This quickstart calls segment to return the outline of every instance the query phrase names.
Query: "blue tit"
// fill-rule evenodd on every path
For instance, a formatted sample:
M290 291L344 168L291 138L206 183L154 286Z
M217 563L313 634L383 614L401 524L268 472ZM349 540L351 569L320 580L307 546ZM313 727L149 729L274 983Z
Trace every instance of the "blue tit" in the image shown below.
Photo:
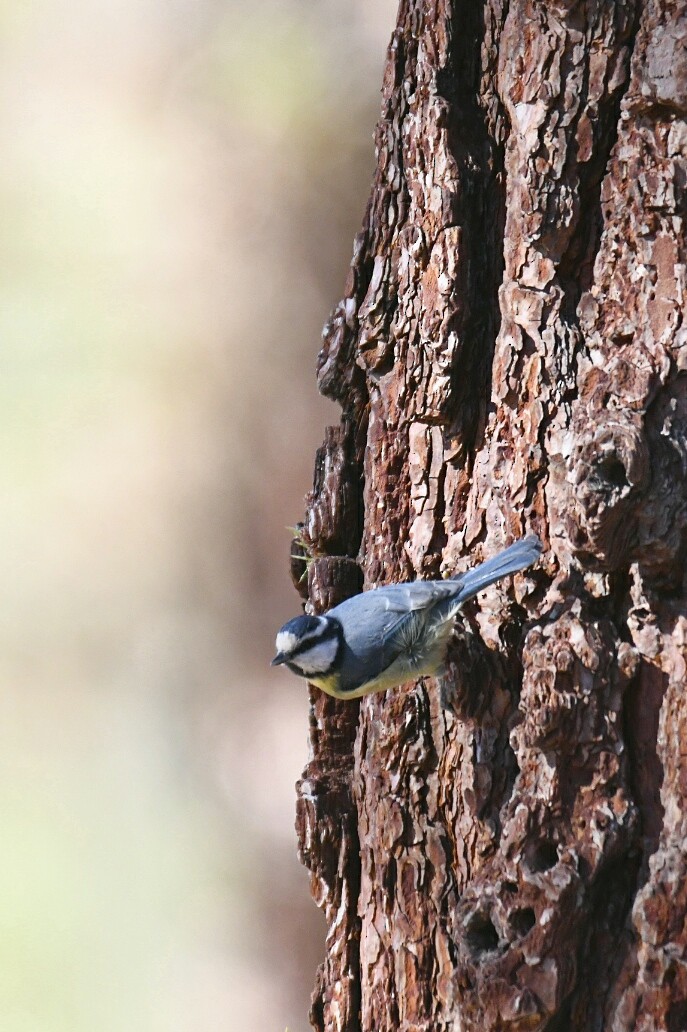
M372 589L348 599L321 616L301 615L287 622L276 635L276 655L271 665L285 664L294 674L304 678L335 698L352 699L371 693L385 690L424 676L440 674L444 666L455 617L463 603L494 582L531 566L540 556L543 547L537 536L531 535L516 542L492 558L460 576L444 580L407 582Z

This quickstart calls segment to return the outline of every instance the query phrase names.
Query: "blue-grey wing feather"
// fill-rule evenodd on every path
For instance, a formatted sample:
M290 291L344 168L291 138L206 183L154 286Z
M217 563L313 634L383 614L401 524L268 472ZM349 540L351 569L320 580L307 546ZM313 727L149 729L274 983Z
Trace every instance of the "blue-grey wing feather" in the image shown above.
M329 615L340 620L346 629L339 663L342 681L349 690L382 673L412 642L415 635L421 636L428 622L444 624L454 616L463 603L494 582L533 564L540 555L542 547L538 538L532 535L518 541L487 561L457 577L441 581L419 581L390 585L365 592L345 601L330 611Z
M426 618L437 603L448 602L457 594L456 584L448 581L429 581L392 585L373 589L344 602L330 611L329 615L342 621L346 630L340 663L342 680L350 690L386 670L407 646L415 631L419 632Z

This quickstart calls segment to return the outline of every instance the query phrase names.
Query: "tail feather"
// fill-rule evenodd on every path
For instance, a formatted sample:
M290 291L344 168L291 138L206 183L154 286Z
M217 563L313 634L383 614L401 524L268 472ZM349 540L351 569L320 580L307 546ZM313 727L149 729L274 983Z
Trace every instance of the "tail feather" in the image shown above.
M537 535L531 535L516 542L495 556L457 578L460 582L460 591L455 601L462 603L493 583L504 577L522 570L532 565L539 557L542 551L542 545Z

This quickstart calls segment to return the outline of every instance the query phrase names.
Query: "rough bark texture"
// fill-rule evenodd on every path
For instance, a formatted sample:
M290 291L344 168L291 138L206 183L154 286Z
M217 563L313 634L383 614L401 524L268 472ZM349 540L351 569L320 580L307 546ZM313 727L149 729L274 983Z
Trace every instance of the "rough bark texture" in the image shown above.
M685 311L687 139L687 11L683 0L540 2L533 0L403 0L389 50L377 136L378 167L344 295L326 328L319 364L319 387L342 405L341 426L330 431L320 452L301 539L309 542L308 597L316 612L371 584L458 572L530 530L542 536L546 556L536 569L490 589L466 614L456 636L449 675L348 704L312 691L311 758L299 787L297 825L302 856L312 874L313 895L330 922L326 955L313 997L312 1024L328 1032L420 1030L687 1030L687 686L685 682L687 505L687 334Z

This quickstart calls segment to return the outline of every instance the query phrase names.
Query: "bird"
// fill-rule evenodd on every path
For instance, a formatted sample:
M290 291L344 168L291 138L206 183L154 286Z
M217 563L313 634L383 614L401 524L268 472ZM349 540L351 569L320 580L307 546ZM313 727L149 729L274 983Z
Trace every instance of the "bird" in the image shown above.
M322 615L300 615L285 623L276 636L276 652L272 666L282 665L336 699L355 699L374 692L384 691L420 677L440 674L443 669L456 615L461 606L480 591L502 578L530 567L541 555L542 545L537 535L528 535L476 567L454 578L399 583L374 588L351 597Z

